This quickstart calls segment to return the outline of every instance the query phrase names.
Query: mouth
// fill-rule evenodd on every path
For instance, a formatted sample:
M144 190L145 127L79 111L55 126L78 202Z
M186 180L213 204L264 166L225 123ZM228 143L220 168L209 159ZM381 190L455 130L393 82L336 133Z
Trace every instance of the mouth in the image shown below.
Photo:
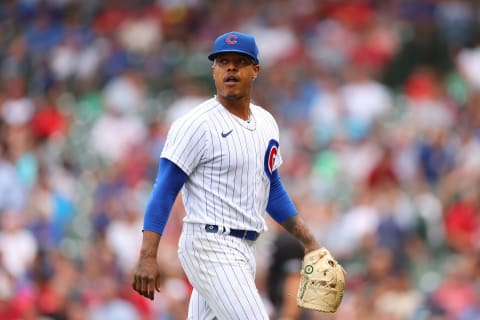
M229 85L233 85L239 82L241 80L237 77L233 76L229 76L224 78L224 84Z

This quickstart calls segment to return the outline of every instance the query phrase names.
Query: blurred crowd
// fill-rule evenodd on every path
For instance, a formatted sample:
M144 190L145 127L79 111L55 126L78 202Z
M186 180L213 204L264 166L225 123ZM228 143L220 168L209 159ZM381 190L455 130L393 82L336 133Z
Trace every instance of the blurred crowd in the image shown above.
M151 189L168 127L174 119L214 93L207 55L216 36L234 29L254 35L259 46L261 72L254 85L254 102L268 109L278 120L281 132L280 147L284 161L281 177L300 211L321 241L339 260L347 270L347 286L342 305L336 314L306 313L302 319L355 320L480 320L480 2L473 0L355 0L349 1L281 0L263 1L241 0L206 1L198 0L5 0L0 2L0 319L161 320L185 319L190 289L175 255L184 212L181 199L177 199L161 242L159 258L165 280L153 303L131 290L131 276L139 251L144 209ZM272 244L282 232L269 220L270 230L258 240L258 287L273 315L279 306L269 297Z

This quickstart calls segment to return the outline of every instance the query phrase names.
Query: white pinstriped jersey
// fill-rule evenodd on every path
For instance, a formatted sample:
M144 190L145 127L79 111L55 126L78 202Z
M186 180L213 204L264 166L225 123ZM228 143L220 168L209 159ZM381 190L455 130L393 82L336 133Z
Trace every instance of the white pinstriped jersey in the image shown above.
M260 232L266 231L264 216L269 194L270 184L269 174L280 166L282 162L278 149L279 133L277 124L271 114L261 107L250 104L252 115L250 122L245 121L233 115L213 97L201 104L174 122L169 131L161 157L167 158L178 166L189 176L182 190L182 194L186 213L185 222L220 225L233 229L254 230Z

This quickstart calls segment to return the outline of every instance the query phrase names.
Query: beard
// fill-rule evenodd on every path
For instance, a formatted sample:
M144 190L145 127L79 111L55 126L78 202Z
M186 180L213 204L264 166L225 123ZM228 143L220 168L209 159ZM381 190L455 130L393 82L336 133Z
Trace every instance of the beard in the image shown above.
M247 98L247 94L244 89L243 91L236 88L223 88L223 90L220 90L217 94L227 100L232 101L244 99L246 96Z
M225 98L225 99L233 101L234 100L239 100L245 97L245 95L241 94L235 94L231 93L233 94L227 94L222 96Z

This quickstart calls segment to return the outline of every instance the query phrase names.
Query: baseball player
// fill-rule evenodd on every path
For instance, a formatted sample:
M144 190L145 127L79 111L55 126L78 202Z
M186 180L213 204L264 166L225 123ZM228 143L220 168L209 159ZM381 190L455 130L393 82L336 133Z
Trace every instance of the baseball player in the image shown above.
M169 131L160 159L158 174L145 212L143 237L140 255L132 286L140 294L153 300L155 290L159 290L160 275L156 257L160 239L176 196L181 189L186 214L179 242L178 254L185 273L193 287L188 310L188 319L237 319L241 320L268 319L268 315L255 284L255 240L266 230L265 211L303 244L306 254L320 247L300 216L282 184L278 171L282 161L279 150L279 130L276 122L270 113L251 102L252 85L260 70L257 45L253 36L238 32L231 32L218 36L208 57L212 62L212 72L217 94L174 122Z

